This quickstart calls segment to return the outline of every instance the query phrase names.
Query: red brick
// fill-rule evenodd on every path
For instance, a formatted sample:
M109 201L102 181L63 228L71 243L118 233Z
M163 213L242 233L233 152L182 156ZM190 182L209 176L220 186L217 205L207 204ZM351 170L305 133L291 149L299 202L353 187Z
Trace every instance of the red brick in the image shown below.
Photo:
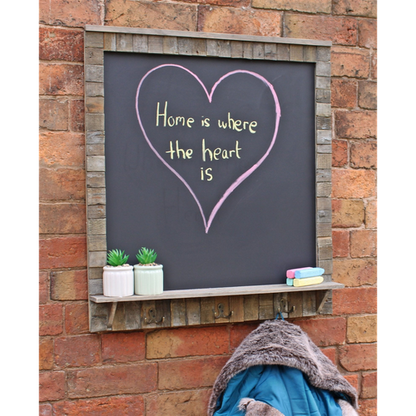
M39 416L53 416L52 409L52 405L49 403L39 404Z
M85 116L84 115L84 101L82 100L71 100L70 103L70 113L69 118L70 130L74 132L83 132L85 124L84 121Z
M65 398L65 372L61 371L50 371L46 372L41 372L39 375L39 402L54 400L59 400Z
M211 391L210 389L205 389L203 390L191 390L179 392L163 393L149 396L146 401L146 415L157 416L177 415L186 416L206 415L208 403L210 397Z
M57 96L64 95L83 95L84 68L83 65L65 64L45 64L41 63L39 69L39 74L40 78L39 83L40 94Z
M62 167L78 167L83 168L85 165L85 139L84 134L68 132L57 132L41 131L39 141L39 152L40 166L43 167L57 168Z
M347 375L343 375L345 379L349 382L352 387L354 387L358 394L359 392L359 379L357 374L349 374Z
M51 169L39 168L39 193L41 201L85 200L85 171L81 169L64 169L64 168L55 170Z
M365 224L366 228L377 228L377 201L375 200L371 200L373 201L368 201L367 205L365 209Z
M331 0L252 0L252 7L269 9L286 10L314 13L331 13L332 3L331 5Z
M64 130L68 130L68 103L67 99L61 98L56 99L41 99L39 102L39 123L40 127L55 131Z
M226 8L206 6L199 6L198 21L198 31L209 32L239 34L243 34L263 36L281 36L280 30L281 24L281 13L275 11L251 9Z
M45 269L65 268L74 267L86 267L86 240L85 236L75 236L73 237L60 237L44 239L40 239L39 246L40 250L39 269Z
M377 341L377 315L362 315L360 316L352 316L347 318L347 340L349 344L356 343L368 343Z
M50 370L52 369L54 364L53 353L53 339L51 338L47 338L41 337L39 341L39 370Z
M222 368L228 360L229 356L223 356L219 357L201 358L188 360L184 359L172 361L163 361L159 363L159 381L158 386L159 390L170 390L193 389L203 387L211 387L215 381Z
M351 144L351 157L350 163L352 167L357 168L377 168L377 141L362 141Z
M360 416L377 416L377 400L375 399L368 399L366 400L359 400L359 406Z
M335 0L333 7L333 13L335 14L348 15L368 17L377 17L377 0Z
M360 19L358 29L358 46L369 48L377 48L377 21L372 19Z
M343 230L333 230L332 232L333 248L333 257L348 257L349 251L349 231Z
M39 13L40 23L59 26L84 27L86 24L97 25L103 24L101 17L103 12L102 8L102 4L100 0L94 0L70 2L63 0L49 0L51 1L42 0L40 2Z
M372 257L377 256L377 232L373 230L361 230L351 230L351 257L355 258L368 257Z
M370 74L370 52L366 49L360 49L338 46L334 46L331 55L331 70L332 76L336 77L363 78L367 79Z
M320 350L322 351L322 353L336 365L336 348L324 348Z
M142 1L109 0L106 3L105 24L110 26L137 27L175 30L196 31L197 27L197 6L184 4Z
M55 362L60 368L71 367L89 366L100 362L100 340L99 336L94 334L95 335L82 335L69 337L59 338L55 340Z
M341 365L345 370L349 371L372 370L377 368L377 344L353 344L340 347L339 352L339 361Z
M362 139L375 138L377 135L377 116L376 112L368 111L335 111L335 130L338 138L357 139Z
M362 376L362 390L360 396L362 398L373 398L377 397L377 372L371 372L369 373L364 373Z
M346 79L339 79L333 78L331 84L331 103L332 107L345 108L353 108L357 106L357 82L352 80Z
M345 344L346 326L346 320L343 318L329 318L327 319L318 319L296 320L296 325L299 325L308 335L315 344L320 347L335 345Z
M361 288L346 288L333 291L333 315L352 314L365 314L363 313L374 314L377 312L377 288L369 287L365 287Z
M125 396L121 397L107 397L103 398L72 401L64 401L53 403L54 414L58 415L73 416L113 416L117 415L124 416L135 416L144 415L144 400L142 396Z
M87 275L86 270L68 270L66 271L56 271L51 274L51 296L53 300L84 300L88 298Z
M250 0L181 0L185 3L190 3L207 4L219 6L243 7L249 7L250 5ZM255 7L254 4L253 7Z
M47 272L39 272L39 304L45 304L49 299L49 273Z
M373 50L371 54L371 68L370 75L373 80L377 79L377 52Z
M348 142L345 140L333 140L332 143L332 166L335 167L344 167L348 162Z
M44 305L40 305L39 310L39 335L58 335L62 333L63 327L63 310L62 305L58 304L48 304Z
M375 171L369 170L336 169L335 169L332 170L332 198L338 198L355 199L372 197L376 195L376 175Z
M87 333L89 332L89 325L88 304L86 303L67 304L65 308L65 330L68 335L73 335Z
M322 15L286 14L285 17L285 36L292 38L314 39L325 40L329 40L336 44L356 46L357 38L358 24L356 18L349 18L328 16Z
M250 333L258 327L258 323L255 323L251 324L236 324L230 327L230 351L233 352Z
M86 209L85 204L40 204L39 209L39 234L85 234L86 230Z
M334 259L333 264L333 280L343 284L348 287L356 287L364 285L374 285L377 280L377 263L375 259L370 259Z
M332 223L333 227L339 228L343 228L360 227L363 223L365 214L364 203L362 200L342 199L332 199Z
M377 83L373 81L360 81L358 84L358 104L360 108L373 110L377 110Z
M156 390L157 386L157 363L146 363L148 364L128 365L122 365L107 367L101 367L79 370L68 370L67 374L68 382L68 398L78 398L95 397L109 395L117 395L121 393L126 395L133 394L147 393Z
M134 332L130 333L124 333L102 334L102 359L104 363L119 362L131 362L145 360L145 336L143 332Z
M82 30L65 29L57 28L39 28L39 60L55 60L75 62L83 62L84 58L84 34Z
M187 328L175 329L152 332L147 335L147 347L146 349L147 359L160 358L167 358L193 356L208 355L220 355L229 352L229 339L228 332L226 327L207 327L205 328Z

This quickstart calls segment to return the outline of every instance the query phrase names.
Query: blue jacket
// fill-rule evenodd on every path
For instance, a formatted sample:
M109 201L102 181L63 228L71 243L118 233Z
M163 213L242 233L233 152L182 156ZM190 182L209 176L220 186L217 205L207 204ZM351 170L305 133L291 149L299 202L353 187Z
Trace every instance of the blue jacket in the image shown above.
M356 416L357 400L357 393L339 372L335 365L331 362L299 327L284 320L274 320L265 322L245 338L223 368L214 384L208 410L208 416L278 415L289 416Z
M245 413L238 408L242 398L252 398L267 404L278 410L286 416L342 416L342 411L336 400L336 396L327 390L317 389L309 384L304 374L299 369L278 365L258 365L249 368L237 374L230 380L224 393L220 398L214 416L241 416Z

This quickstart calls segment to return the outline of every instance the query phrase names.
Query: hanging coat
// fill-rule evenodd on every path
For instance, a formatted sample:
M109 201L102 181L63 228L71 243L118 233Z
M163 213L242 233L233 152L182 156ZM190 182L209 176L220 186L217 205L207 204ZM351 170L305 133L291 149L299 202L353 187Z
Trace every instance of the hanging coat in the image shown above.
M208 408L208 416L357 416L357 393L339 372L335 366L310 339L300 327L283 320L274 320L265 322L245 338L221 371L214 384Z

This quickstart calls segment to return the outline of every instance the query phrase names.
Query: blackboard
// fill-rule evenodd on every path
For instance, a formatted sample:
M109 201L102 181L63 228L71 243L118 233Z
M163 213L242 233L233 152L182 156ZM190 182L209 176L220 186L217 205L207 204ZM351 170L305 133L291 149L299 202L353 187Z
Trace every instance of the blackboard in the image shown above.
M290 268L316 265L315 178L315 63L158 55L152 54L104 52L106 223L107 249L120 248L127 252L130 264L137 263L135 255L141 246L153 248L158 254L157 262L164 265L165 290L276 284L285 282L285 271Z

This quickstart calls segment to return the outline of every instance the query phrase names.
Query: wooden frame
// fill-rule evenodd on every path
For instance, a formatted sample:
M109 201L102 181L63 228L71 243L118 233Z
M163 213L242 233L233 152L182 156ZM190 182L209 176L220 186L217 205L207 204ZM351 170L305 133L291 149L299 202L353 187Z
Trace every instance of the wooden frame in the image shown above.
M332 281L331 172L332 146L330 90L331 78L330 54L331 42L323 41L192 32L186 32L101 26L85 26L85 120L86 142L87 234L90 331L125 330L248 321L274 318L280 310L287 317L311 316L321 313L332 313L331 290L344 287ZM294 288L283 284L275 285L177 291L167 291L160 295L151 297L135 296L124 298L111 298L102 296L102 268L106 263L106 218L104 98L104 51L135 53L218 57L278 61L291 61L315 63L315 96L316 216L316 264L326 270L324 283L316 286Z

